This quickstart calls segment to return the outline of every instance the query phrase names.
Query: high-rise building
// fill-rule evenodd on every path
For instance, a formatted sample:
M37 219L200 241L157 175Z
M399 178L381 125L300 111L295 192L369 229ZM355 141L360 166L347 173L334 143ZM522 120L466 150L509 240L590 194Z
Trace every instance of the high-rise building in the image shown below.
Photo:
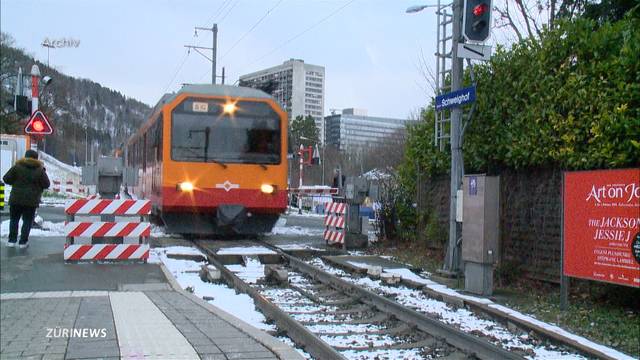
M300 116L312 115L319 130L320 139L324 139L324 108L325 70L323 66L308 64L299 59L290 59L281 65L240 76L240 84L244 86L266 89L280 104L288 114L290 120Z
M342 113L334 114L325 117L326 131L326 144L336 146L339 150L348 152L355 151L371 146L394 137L402 137L406 123L413 120L367 116L367 110L350 108L342 110Z

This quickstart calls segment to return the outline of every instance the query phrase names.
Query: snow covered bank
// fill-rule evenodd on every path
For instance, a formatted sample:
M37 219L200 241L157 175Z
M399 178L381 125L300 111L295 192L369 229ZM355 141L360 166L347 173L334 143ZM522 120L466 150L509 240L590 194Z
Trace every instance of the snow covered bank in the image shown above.
M216 284L203 282L200 278L198 273L201 267L207 263L203 262L197 262L189 260L181 260L169 258L168 254L204 255L199 250L190 247L176 246L162 248L153 248L150 252L149 263L163 263L171 273L183 289L192 289L194 294L200 298L207 297L207 301L211 304L237 317L255 327L264 330L275 330L274 325L267 324L264 315L256 310L253 300L247 294L237 294L235 290L224 284Z

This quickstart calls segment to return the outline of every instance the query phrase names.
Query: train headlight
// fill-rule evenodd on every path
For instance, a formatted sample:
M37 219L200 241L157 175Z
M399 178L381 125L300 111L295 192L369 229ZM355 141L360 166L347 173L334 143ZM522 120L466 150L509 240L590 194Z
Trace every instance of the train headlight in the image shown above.
M234 102L229 101L223 105L223 112L226 114L233 115L237 109L236 103Z
M192 192L194 189L194 187L192 183L190 182L182 182L177 185L178 190L185 192Z
M274 193L275 189L275 187L274 185L266 184L262 184L261 187L261 192L265 193L266 194L270 194Z

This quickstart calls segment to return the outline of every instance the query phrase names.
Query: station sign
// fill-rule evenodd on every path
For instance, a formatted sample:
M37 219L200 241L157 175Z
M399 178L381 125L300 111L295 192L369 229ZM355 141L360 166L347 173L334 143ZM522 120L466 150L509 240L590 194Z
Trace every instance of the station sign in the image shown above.
M439 111L450 108L457 107L473 102L476 98L476 87L468 87L455 91L445 94L436 96L436 103L435 105L436 111Z
M563 197L563 274L568 276L612 283L640 288L640 168L627 169L566 172L564 176Z

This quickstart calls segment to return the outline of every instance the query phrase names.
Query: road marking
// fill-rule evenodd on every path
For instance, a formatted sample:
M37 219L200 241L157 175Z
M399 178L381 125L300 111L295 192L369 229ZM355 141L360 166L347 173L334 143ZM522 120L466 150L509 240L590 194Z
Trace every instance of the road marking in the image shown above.
M109 294L120 350L121 358L168 359L200 359L193 348L184 337L170 321L143 292L113 292Z

